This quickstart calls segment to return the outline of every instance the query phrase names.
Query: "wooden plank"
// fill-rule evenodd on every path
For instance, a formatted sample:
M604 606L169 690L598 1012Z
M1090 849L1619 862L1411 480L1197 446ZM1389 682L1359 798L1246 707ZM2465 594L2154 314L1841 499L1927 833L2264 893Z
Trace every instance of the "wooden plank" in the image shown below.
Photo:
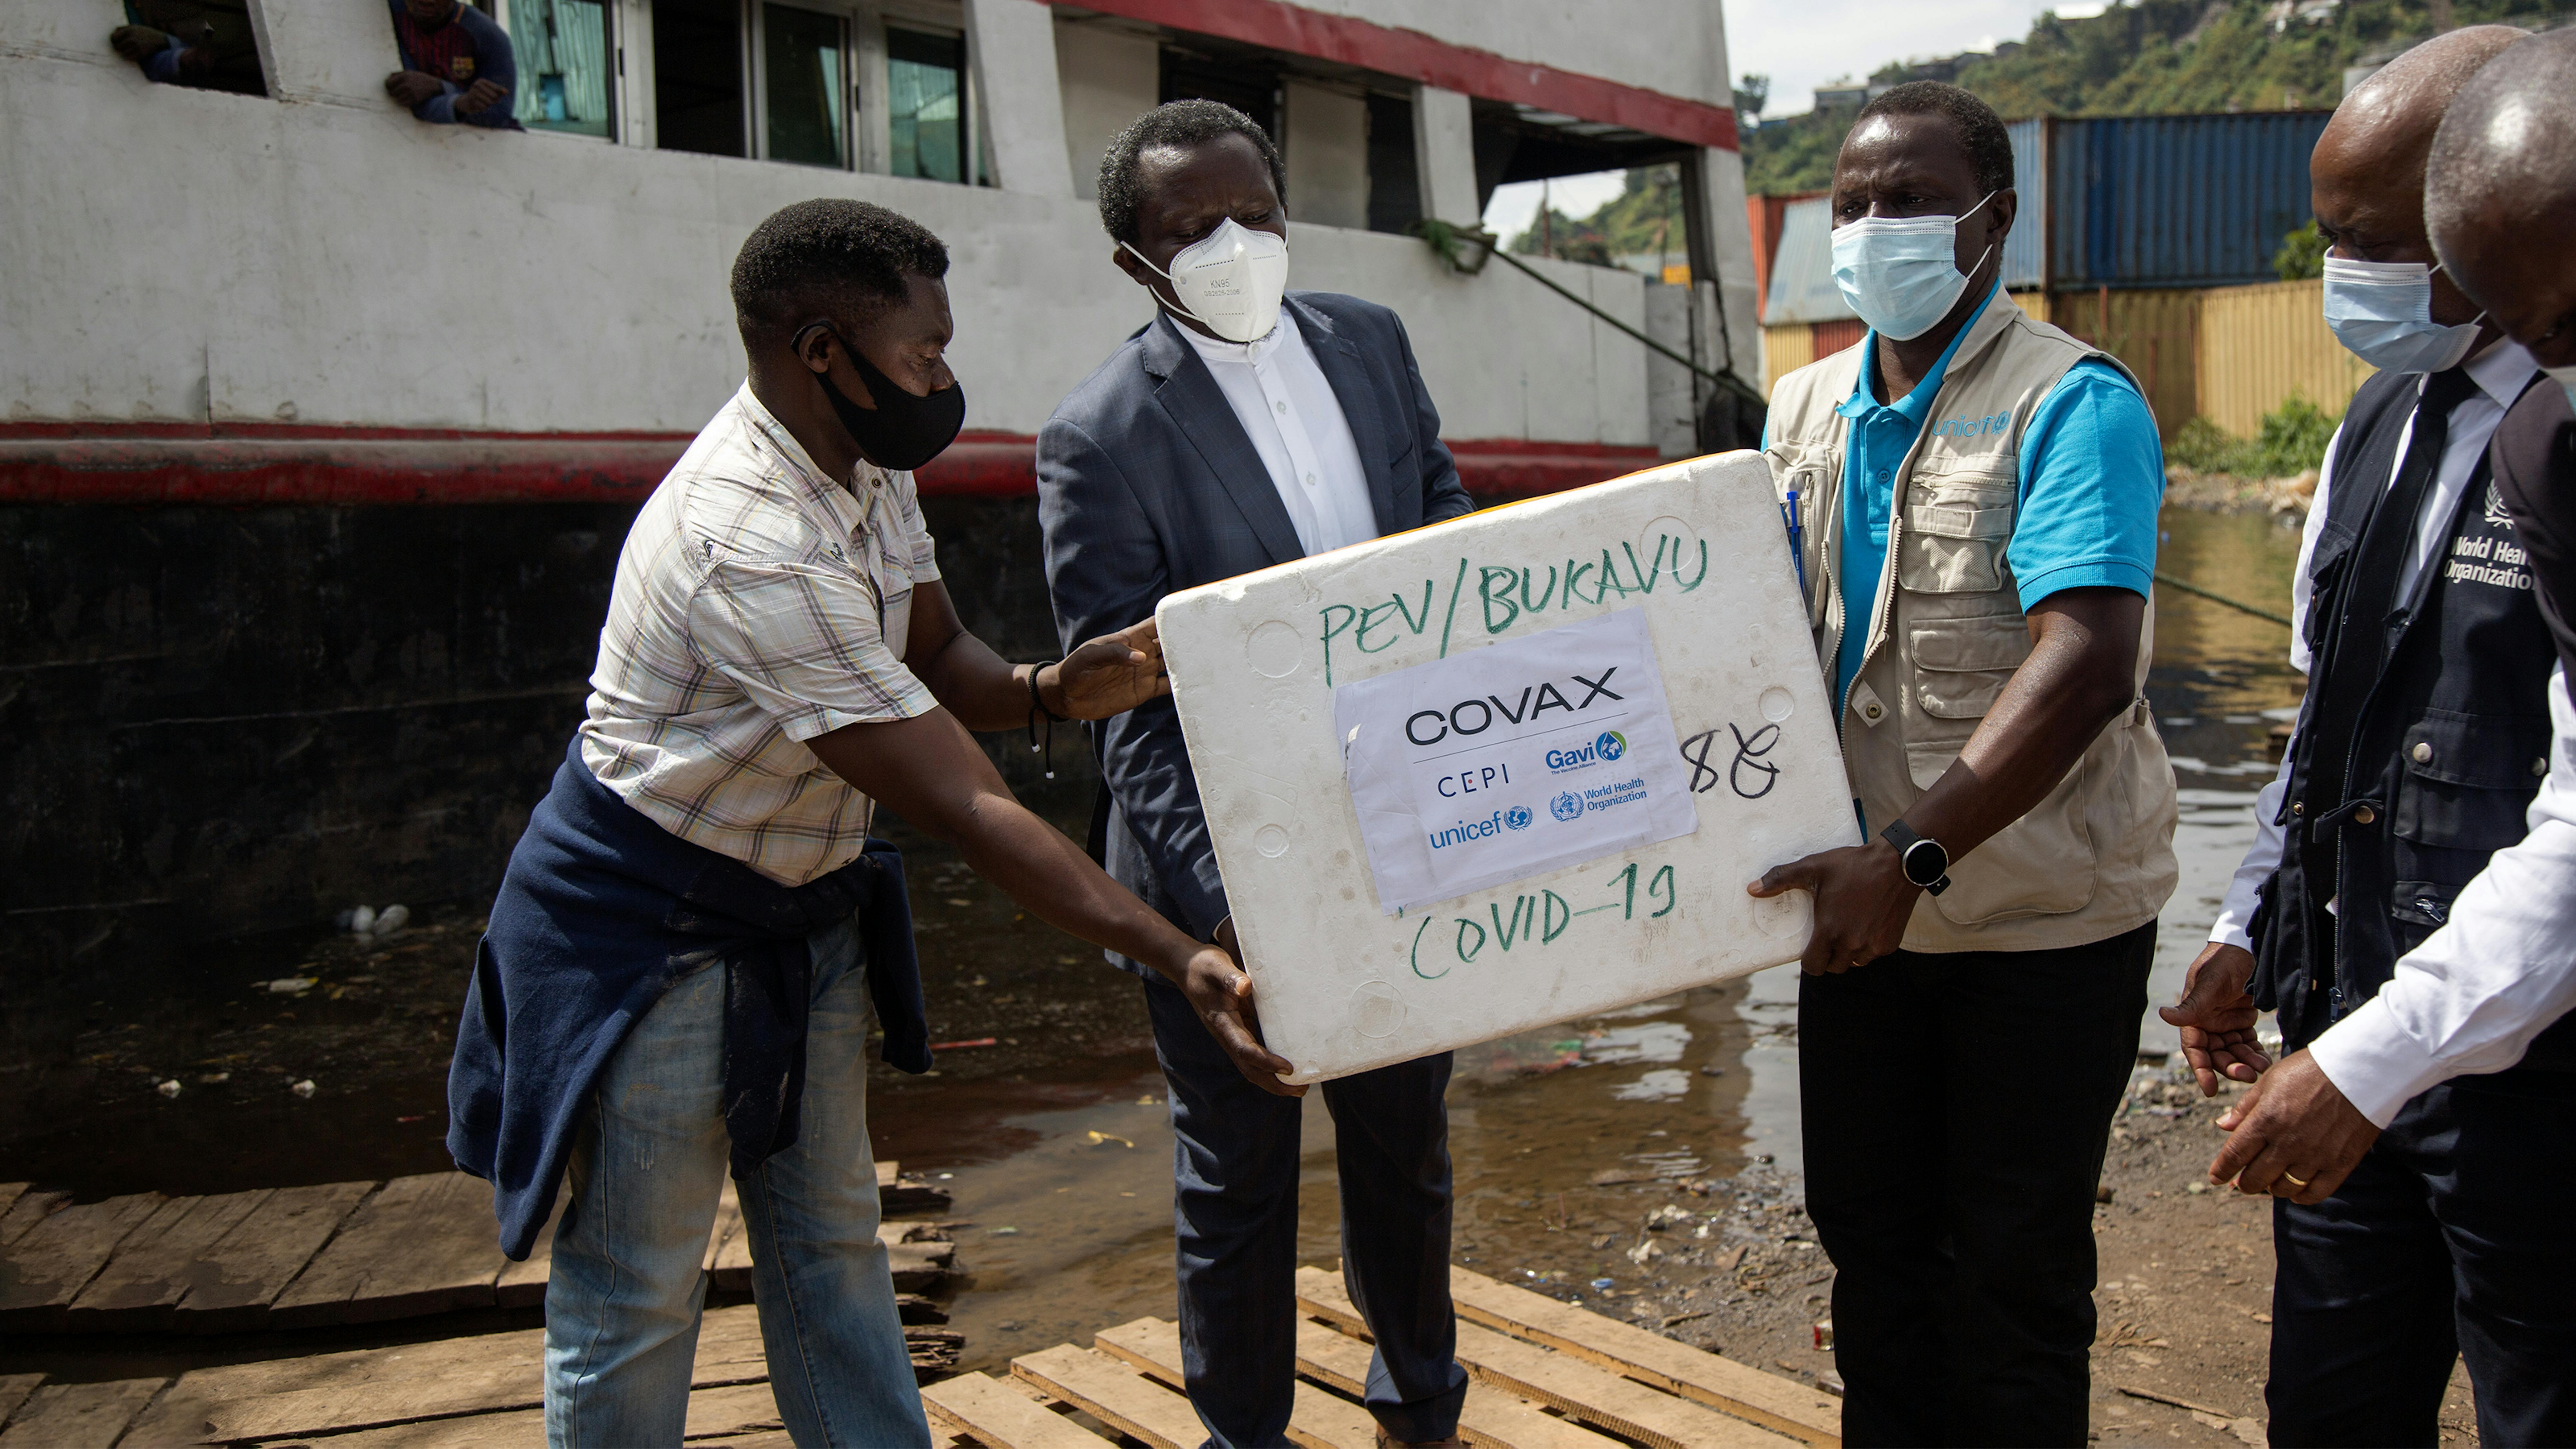
M110 1449L125 1433L138 1414L162 1388L166 1380L157 1377L92 1383L46 1385L35 1390L0 1437L0 1449Z
M925 1409L934 1427L967 1437L989 1449L1100 1449L1105 1442L1062 1415L1050 1411L1013 1386L978 1372L956 1376L924 1387L921 1391Z
M353 1432L318 1441L330 1449L543 1449L547 1442L542 1408L427 1420ZM316 1441L300 1437L254 1441L262 1449L315 1449ZM121 1449L130 1449L132 1438Z
M0 1332L57 1332L62 1330L70 1303L108 1261L119 1243L154 1214L167 1199L156 1192L111 1198L101 1202L60 1208L34 1223L17 1240L0 1249Z
M206 1410L206 1437L220 1441L274 1439L378 1427L440 1417L542 1407L542 1333L521 1332L419 1345L402 1368L384 1362L350 1365L350 1372L311 1386L217 1401Z
M1186 1399L1140 1376L1126 1366L1098 1352L1069 1345L1060 1345L1012 1360L1012 1373L1071 1403L1115 1429L1155 1449L1192 1449L1206 1439L1206 1430Z
M1286 1433L1290 1440L1309 1449L1373 1449L1377 1441L1377 1422L1364 1408L1310 1383L1295 1383L1291 1417ZM1147 1317L1095 1334L1095 1347L1177 1391L1186 1392L1184 1366L1176 1323Z
M246 1331L265 1325L271 1303L292 1283L375 1186L364 1181L311 1185L274 1191L216 1244L175 1311L174 1326L183 1331L207 1333Z
M1472 1377L1457 1428L1467 1443L1498 1449L1616 1449L1617 1442L1573 1421L1554 1416ZM1360 1340L1308 1320L1299 1321L1297 1333L1296 1359L1299 1373L1354 1396L1364 1396L1372 1355L1370 1347Z
M769 1383L762 1382L698 1390L689 1396L684 1438L694 1440L781 1430L784 1425Z
M69 1331L162 1331L172 1325L178 1303L187 1295L217 1244L272 1194L264 1189L210 1197L185 1197L168 1200L121 1242L107 1263L72 1302L65 1318Z
M494 1283L507 1261L498 1250L489 1185L460 1171L394 1179L359 1206L326 1247L272 1304L270 1326L279 1328L371 1321L494 1304Z
M1458 1357L1471 1374L1506 1392L1554 1406L1614 1434L1666 1449L1786 1449L1796 1441L1618 1376L1570 1356L1463 1323L1458 1327ZM1362 1324L1337 1275L1306 1267L1296 1274L1299 1307L1356 1331Z
M750 1304L703 1311L692 1375L692 1387L703 1388L766 1381L768 1371L757 1307Z
M1649 1331L1453 1265L1451 1272L1452 1293L1459 1317L1577 1356L1627 1377L1696 1401L1823 1449L1839 1449L1841 1441L1839 1401L1818 1389L1702 1351Z
M948 1190L921 1178L901 1176L898 1162L888 1160L875 1162L880 1199L881 1214L886 1217L947 1213L952 1205L952 1197Z
M0 1424L5 1424L13 1413L17 1410L43 1381L44 1375L40 1373L0 1375Z
M5 1211L0 1211L0 1247L13 1243L39 1222L70 1203L71 1195L64 1192L28 1192L26 1183L8 1185L15 1190Z
M261 1361L197 1370L181 1377L129 1435L128 1445L189 1444L208 1437L210 1421L240 1426L242 1438L259 1439L388 1427L435 1415L470 1415L499 1424L510 1413L542 1403L543 1329L529 1329L393 1347ZM708 1311L703 1315L692 1374L693 1388L713 1388L766 1380L766 1368L755 1307L745 1305ZM294 1412L247 1417L251 1407L282 1402ZM358 1441L333 1437L333 1449ZM280 1425L288 1418L327 1421ZM461 1393L446 1390L470 1380ZM446 1443L432 1435L419 1443Z

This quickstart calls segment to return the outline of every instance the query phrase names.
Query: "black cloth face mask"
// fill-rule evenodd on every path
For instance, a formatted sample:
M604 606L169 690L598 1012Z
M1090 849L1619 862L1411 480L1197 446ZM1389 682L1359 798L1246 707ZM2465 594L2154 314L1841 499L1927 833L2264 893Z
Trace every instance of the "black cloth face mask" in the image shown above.
M891 471L911 471L929 462L954 441L961 429L966 407L961 386L957 385L918 398L889 379L836 332L830 332L853 364L876 404L874 409L863 408L850 399L825 372L819 376L835 414L868 461Z

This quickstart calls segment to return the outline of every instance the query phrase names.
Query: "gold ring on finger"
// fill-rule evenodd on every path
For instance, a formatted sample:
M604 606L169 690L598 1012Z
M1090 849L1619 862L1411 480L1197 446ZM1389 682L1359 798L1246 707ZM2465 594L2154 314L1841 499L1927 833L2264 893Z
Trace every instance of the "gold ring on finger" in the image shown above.
M2284 1179L2299 1188L2303 1189L2310 1185L2311 1179L2301 1178L2285 1170L2280 1175Z

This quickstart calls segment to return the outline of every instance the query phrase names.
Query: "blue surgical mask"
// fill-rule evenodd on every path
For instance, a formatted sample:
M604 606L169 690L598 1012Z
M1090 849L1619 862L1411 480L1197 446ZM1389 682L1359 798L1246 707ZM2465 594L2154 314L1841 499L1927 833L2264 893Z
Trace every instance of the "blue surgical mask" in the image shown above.
M1955 265L1956 227L1990 200L1993 192L1959 217L1861 218L1836 227L1831 234L1834 279L1848 304L1873 331L1899 342L1921 336L1946 316L1970 282Z
M2340 342L2359 359L2384 372L2434 373L2454 367L2469 353L2478 333L2478 320L2456 325L2438 323L2430 317L2432 272L2439 269L2422 263L2351 260L2329 256L2324 260L2323 309L2325 320Z

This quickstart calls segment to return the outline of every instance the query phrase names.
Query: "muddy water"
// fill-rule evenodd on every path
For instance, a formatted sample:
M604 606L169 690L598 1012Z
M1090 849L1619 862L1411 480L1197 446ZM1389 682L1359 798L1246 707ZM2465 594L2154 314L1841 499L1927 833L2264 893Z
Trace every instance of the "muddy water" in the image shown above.
M423 908L412 932L373 946L315 931L227 944L180 973L42 1021L14 1018L0 1075L0 1178L38 1180L92 1197L143 1189L196 1193L441 1169L445 1061L479 916L473 904ZM907 839L934 1040L962 1040L925 1079L877 1071L871 1085L877 1151L953 1191L961 1260L972 1274L951 1306L975 1367L1140 1315L1173 1313L1168 1109L1134 981L1020 912L934 845ZM1460 1052L1450 1100L1459 1258L1483 1270L1576 1293L1630 1269L1584 1219L1604 1180L1728 1178L1757 1165L1792 1174L1797 1166L1795 975L1775 972ZM2169 1000L2247 840L2253 792L2270 772L2269 717L2298 697L2281 627L2166 589L2150 691L2183 786L2182 885L2165 915L2155 994ZM2165 517L2164 570L2285 614L2297 533L2265 519L2172 511ZM1312 1262L1337 1254L1331 1125L1318 1093L1306 1102L1300 1250ZM1035 801L1068 829L1081 828L1087 799ZM2151 1013L2141 1033L2151 1049L2172 1039ZM261 982L310 977L312 986L278 993Z

